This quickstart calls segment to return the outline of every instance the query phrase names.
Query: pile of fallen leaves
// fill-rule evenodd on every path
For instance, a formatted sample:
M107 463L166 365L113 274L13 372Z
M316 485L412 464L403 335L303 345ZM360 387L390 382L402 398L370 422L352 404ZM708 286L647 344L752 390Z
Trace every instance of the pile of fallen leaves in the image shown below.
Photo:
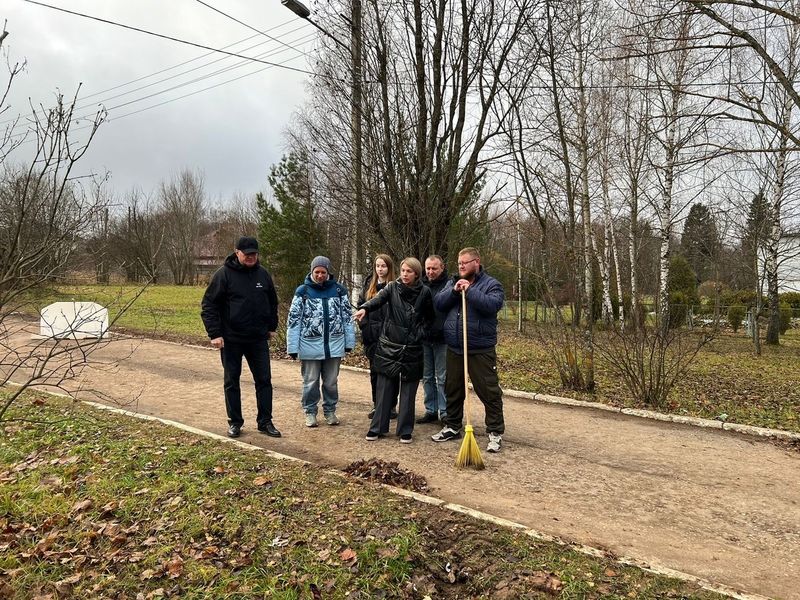
M364 459L353 462L344 468L344 472L359 478L406 489L417 492L427 492L429 488L426 479L422 476L400 467L398 462L389 462L374 458L368 460Z

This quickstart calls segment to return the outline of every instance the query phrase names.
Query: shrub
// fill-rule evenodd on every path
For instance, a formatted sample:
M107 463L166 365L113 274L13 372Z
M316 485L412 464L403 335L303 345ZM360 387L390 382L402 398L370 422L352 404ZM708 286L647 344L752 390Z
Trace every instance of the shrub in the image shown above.
M793 314L793 310L790 304L783 302L779 305L780 323L779 330L781 335L785 334L791 326L791 321Z
M727 320L734 332L738 331L746 314L746 310L744 306L740 304L736 304L729 307L727 313Z
M717 289L719 286L721 298L725 294L730 292L728 286L720 282L712 280L707 280L699 285L697 292L699 297L702 299L708 299L713 301L717 293Z
M725 290L720 296L720 301L722 305L731 306L737 304L741 304L747 307L755 306L756 296L755 291L747 289L742 290ZM766 299L762 299L762 305L766 305Z
M686 324L687 319L689 302L685 294L681 292L672 292L670 295L669 327L674 329L682 326Z
M675 294L682 294L684 299L683 305L692 305L698 303L696 274L692 269L686 258L681 255L675 255L671 260L668 281L668 288L670 295Z
M800 309L800 292L786 292L779 295L780 302L790 305L794 309Z

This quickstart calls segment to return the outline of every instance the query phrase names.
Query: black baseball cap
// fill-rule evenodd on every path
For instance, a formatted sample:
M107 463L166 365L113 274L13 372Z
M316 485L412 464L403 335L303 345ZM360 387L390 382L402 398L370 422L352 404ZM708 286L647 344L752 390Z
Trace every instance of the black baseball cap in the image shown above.
M246 254L251 254L259 252L259 247L258 242L255 238L251 237L244 236L240 237L236 245L236 249Z

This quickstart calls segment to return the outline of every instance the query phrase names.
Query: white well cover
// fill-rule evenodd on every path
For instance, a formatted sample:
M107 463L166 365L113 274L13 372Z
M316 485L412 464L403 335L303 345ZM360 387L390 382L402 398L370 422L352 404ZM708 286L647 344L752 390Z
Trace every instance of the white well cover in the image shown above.
M45 337L68 338L78 339L106 337L108 328L108 309L94 302L56 302L42 309L40 319L40 335Z

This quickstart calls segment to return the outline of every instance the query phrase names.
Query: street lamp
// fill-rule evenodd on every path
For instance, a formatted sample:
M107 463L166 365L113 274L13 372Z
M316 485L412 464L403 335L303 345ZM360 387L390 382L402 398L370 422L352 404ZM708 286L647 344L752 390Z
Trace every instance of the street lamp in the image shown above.
M356 303L362 284L362 270L365 265L365 249L362 218L363 213L362 148L362 83L361 20L361 0L352 0L349 23L351 27L351 42L349 47L309 17L312 11L299 0L281 0L282 4L298 16L306 20L339 45L349 51L351 56L351 121L353 150L351 166L354 178L355 230L355 242L352 255L353 269L353 287L351 291L354 305Z

